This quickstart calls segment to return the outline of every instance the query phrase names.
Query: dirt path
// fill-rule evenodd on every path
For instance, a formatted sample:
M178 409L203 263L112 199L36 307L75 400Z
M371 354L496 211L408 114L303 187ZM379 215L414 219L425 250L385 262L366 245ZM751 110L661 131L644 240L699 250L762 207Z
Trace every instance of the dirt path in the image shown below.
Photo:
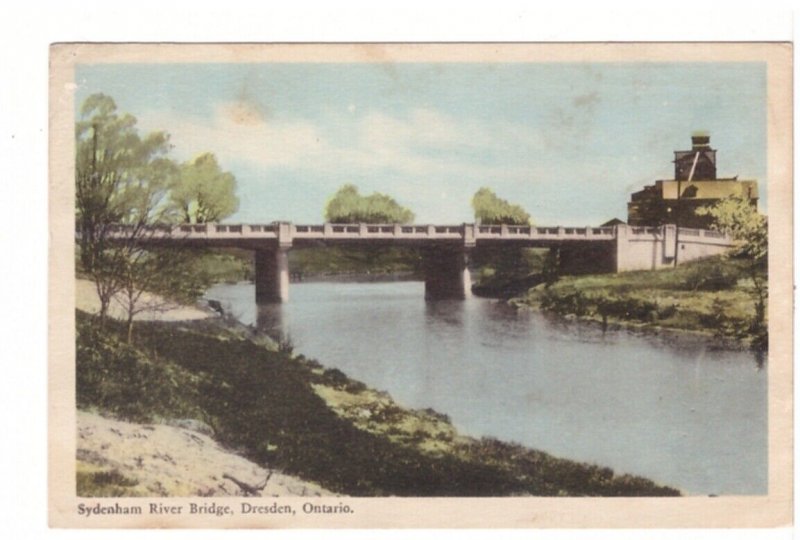
M169 302L154 294L144 293L140 301L141 305L149 307L135 316L135 320L157 320L172 321L202 319L215 316L211 313L195 307L181 305ZM83 279L76 279L76 308L92 314L99 312L100 302L93 282ZM114 318L122 320L127 319L127 313L121 300L113 299L109 308L109 315Z

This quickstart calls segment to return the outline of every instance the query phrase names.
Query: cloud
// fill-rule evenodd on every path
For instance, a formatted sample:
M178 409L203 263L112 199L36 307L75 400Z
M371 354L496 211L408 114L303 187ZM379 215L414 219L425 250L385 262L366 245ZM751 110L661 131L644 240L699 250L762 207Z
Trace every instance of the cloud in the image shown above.
M593 197L596 202L624 210L626 185L639 182L626 154L595 155L587 161L574 149L575 159L566 159L563 154L575 145L568 128L554 130L546 121L540 126L497 120L486 120L450 115L431 108L412 108L397 114L378 110L329 110L312 118L268 115L246 102L220 103L209 117L179 115L162 111L139 115L143 131L163 129L171 133L177 159L186 160L203 151L215 152L222 166L236 175L247 198L241 209L254 216L286 215L288 219L301 219L305 203L323 207L325 198L344 182L355 182L365 194L377 190L391 195L415 212L421 222L466 221L471 219L470 199L479 186L491 186L499 195L527 208L538 223L581 223L587 219L604 221L608 216L586 216L583 206L563 205L564 192ZM303 197L291 195L301 186ZM621 186L617 191L610 182Z
M220 103L211 117L179 116L171 112L157 111L140 115L140 124L143 130L163 129L171 133L176 155L183 160L205 151L215 152L223 164L243 162L266 171L277 168L287 168L317 174L326 174L336 170L350 171L353 176L390 175L439 178L456 176L499 179L526 175L526 162L542 150L542 137L530 127L507 122L483 123L470 119L457 118L429 108L416 108L399 115L374 110L361 113L355 105L346 114L331 112L316 119L267 117L256 105L247 101Z
M211 118L180 116L170 112L157 112L140 115L139 124L145 130L164 130L171 134L171 141L179 158L185 159L206 151L214 152L223 162L237 162L242 161L262 167L290 166L300 161L310 154L318 153L321 135L313 123L302 121L281 122L267 119L255 108L243 103L222 103Z

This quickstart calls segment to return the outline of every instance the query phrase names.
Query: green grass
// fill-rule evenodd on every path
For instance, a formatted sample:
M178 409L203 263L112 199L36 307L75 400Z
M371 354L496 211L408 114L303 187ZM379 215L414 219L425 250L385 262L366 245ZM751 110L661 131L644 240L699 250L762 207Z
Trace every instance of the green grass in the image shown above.
M87 470L85 466L79 466L76 473L77 477L76 492L78 497L122 497L135 496L136 492L131 489L138 485L137 481L124 476L117 470Z
M748 276L747 261L716 257L692 262L672 269L578 276L565 276L549 287L540 285L532 289L520 300L524 303L560 314L610 322L626 322L645 326L699 331L723 337L732 337L746 341L753 338L749 333L755 317L755 308L752 281Z
M544 453L492 440L475 441L459 446L457 451L438 454L425 453L413 444L397 442L387 436L359 429L353 422L336 414L313 388L312 384L334 385L352 393L362 392L364 386L335 370L323 370L318 362L267 348L210 322L178 323L137 323L137 346L124 345L124 327L109 320L101 330L95 318L77 312L77 394L79 407L111 412L118 417L140 421L156 421L160 418L196 418L213 427L217 441L262 465L274 467L315 482L331 490L356 496L502 496L523 494L542 495L678 495L676 490L656 485L646 479L615 475L608 469L555 458Z

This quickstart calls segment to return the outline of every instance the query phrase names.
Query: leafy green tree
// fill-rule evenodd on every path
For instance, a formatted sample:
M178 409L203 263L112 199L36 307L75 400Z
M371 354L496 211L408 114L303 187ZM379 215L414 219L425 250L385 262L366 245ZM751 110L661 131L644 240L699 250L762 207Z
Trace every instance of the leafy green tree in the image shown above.
M347 184L340 188L327 204L325 211L325 220L331 223L412 223L415 216L409 209L403 207L388 195L377 193L366 196L360 195L357 187L351 184Z
M160 202L175 171L175 164L165 157L169 149L169 136L163 132L154 132L141 139L136 128L136 119L128 114L119 114L112 98L103 94L95 94L86 99L80 110L80 118L76 125L76 152L75 171L76 193L76 220L79 233L78 241L84 270L91 271L98 256L107 246L110 231L119 224L133 225L150 218L154 207Z
M170 209L166 201L166 195L178 168L166 155L170 149L168 135L163 132L152 133L142 138L136 128L136 119L128 114L119 114L112 98L103 94L93 94L83 103L76 127L76 154L75 171L76 193L76 219L81 266L94 281L100 302L100 319L105 319L112 298L123 288L123 269L130 264L131 257L140 250L140 239L151 232L151 225L168 220Z
M712 228L729 234L736 243L736 247L729 252L729 256L742 258L748 261L748 273L753 285L752 291L756 312L752 330L756 336L766 339L766 306L768 295L767 270L768 246L768 226L767 217L759 213L757 209L750 201L740 197L731 196L723 199L714 205L698 208L695 213L704 216L709 216L713 218Z
M695 210L698 215L707 215L713 218L712 228L730 234L738 245L732 254L742 256L761 262L765 261L768 253L768 239L767 218L758 212L757 208L749 201L740 197L730 196L711 206L702 207Z
M525 256L525 249L514 246L503 246L494 248L478 250L473 257L474 263L482 267L481 274L483 278L479 280L478 286L489 286L501 290L528 276L534 269L529 257ZM472 204L476 222L485 225L531 225L530 215L521 207L500 198L488 187L482 187L473 195Z
M205 153L181 165L179 174L170 194L170 199L180 213L182 221L189 223L195 223L218 222L234 213L238 210L239 200L235 193L236 187L236 181L234 175L221 169L213 153Z
M179 222L185 215L184 207L176 207L174 190L186 186L181 177L190 168L206 183L218 178L223 186L221 191L202 189L202 203L188 206L196 215L208 216L230 208L230 201L215 201L216 197L225 198L233 176L221 172L212 154L206 154L191 164L180 167L167 156L170 149L168 133L157 132L141 137L136 127L136 119L132 115L118 113L112 97L95 93L82 104L76 128L76 162L75 169L77 242L82 270L93 280L100 302L99 319L105 321L112 301L118 303L127 313L128 341L132 339L134 317L143 311L160 309L166 302L165 298L180 299L199 294L207 282L195 263L197 257L184 246L159 249L148 247L147 238L167 234L172 228L163 226Z
M500 198L490 189L486 187L482 187L473 195L472 204L476 221L482 224L489 225L497 225L501 224L516 225L527 225L531 223L530 215L519 205L512 204L505 200Z

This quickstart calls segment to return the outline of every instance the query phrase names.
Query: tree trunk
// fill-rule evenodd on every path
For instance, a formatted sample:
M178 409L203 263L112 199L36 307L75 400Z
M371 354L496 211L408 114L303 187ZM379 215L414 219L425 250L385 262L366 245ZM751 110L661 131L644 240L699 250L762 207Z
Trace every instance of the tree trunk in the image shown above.
M98 297L100 304L98 315L101 326L104 325L107 319L111 301L113 295L103 292L99 286L98 289Z
M133 332L133 324L134 326L133 313L129 311L127 322L127 342L129 345L132 344Z
M109 299L100 298L100 308L98 314L101 324L104 323L108 315L108 312L110 301Z

